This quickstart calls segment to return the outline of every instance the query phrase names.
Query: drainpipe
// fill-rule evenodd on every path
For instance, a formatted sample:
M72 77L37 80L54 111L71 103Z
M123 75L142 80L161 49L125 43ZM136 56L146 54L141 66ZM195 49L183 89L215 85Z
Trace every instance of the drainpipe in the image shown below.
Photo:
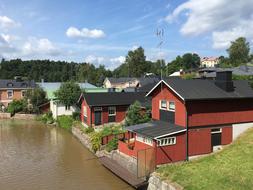
M189 147L188 142L188 114L186 104L185 102L186 114L186 161L190 160L189 159L189 155L188 150Z
M90 124L91 126L89 127L92 127L92 105L90 108Z

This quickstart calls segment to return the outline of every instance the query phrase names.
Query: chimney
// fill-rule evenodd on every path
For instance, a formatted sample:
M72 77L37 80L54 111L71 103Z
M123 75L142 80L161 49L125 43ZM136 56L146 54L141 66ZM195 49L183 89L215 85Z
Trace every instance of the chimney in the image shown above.
M215 85L222 89L223 90L227 92L231 92L235 90L234 89L232 78L232 71L217 71L216 74Z

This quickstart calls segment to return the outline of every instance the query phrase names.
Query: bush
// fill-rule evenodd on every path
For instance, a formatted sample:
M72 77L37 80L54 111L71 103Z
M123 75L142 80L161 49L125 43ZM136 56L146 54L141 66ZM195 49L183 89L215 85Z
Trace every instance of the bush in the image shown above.
M9 104L7 108L7 112L10 113L12 114L10 115L13 115L18 112L25 111L27 103L25 100L14 100L10 103Z
M72 115L73 119L79 121L80 121L80 112L73 112Z
M90 127L88 127L84 129L84 133L87 134L94 132L94 128Z
M90 135L91 138L92 150L95 152L99 150L101 146L101 141L102 135L101 137L101 132L92 132Z
M62 115L64 116L58 116L57 120L58 126L69 131L71 131L74 120L73 120L72 116L68 116Z
M145 123L150 121L149 114L148 115L147 111L143 111L141 107L141 104L137 101L129 107L126 115L126 123L125 121L126 126L134 125L142 123Z
M53 119L52 112L47 112L49 113L46 113L38 117L37 116L37 120L41 121L46 124L52 124L56 121Z
M116 138L114 138L110 141L109 141L108 145L107 143L105 150L106 148L106 151L111 152L112 150L116 150L118 147L118 139Z

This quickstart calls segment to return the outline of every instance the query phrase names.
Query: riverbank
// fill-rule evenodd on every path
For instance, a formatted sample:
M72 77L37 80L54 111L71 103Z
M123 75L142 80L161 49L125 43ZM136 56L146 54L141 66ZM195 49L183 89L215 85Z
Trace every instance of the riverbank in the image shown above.
M12 117L10 113L0 113L0 119L14 119L27 120L31 120L31 119L33 120L38 116L34 114L21 114L17 113L13 116Z
M89 136L90 135L85 134L79 127L73 126L72 129L72 134L87 148L99 158L100 157L105 156L112 160L116 162L120 165L124 167L130 172L134 174L138 173L137 172L137 160L132 157L127 156L120 153L119 151L115 150L108 152L105 150L101 150L94 152L92 148L91 140Z

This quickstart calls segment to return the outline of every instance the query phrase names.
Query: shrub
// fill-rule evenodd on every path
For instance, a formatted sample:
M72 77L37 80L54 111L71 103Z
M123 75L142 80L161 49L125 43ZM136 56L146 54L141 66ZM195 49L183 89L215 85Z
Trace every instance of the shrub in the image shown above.
M84 129L84 133L87 134L94 132L94 128L90 127L88 127Z
M126 126L127 126L143 123L149 122L150 120L148 113L145 110L145 112L141 109L141 105L137 100L135 103L130 106L127 112L126 117L126 124L125 122Z
M79 121L80 121L80 112L73 112L72 115L73 119Z
M91 138L92 150L95 152L99 150L101 146L101 141L102 135L101 137L101 132L92 132L90 135Z
M18 112L24 111L26 108L26 106L27 104L25 100L14 100L10 103L9 104L7 108L7 112L10 113L12 114L10 115L13 115Z
M68 116L62 115L64 116L58 116L57 120L58 126L69 131L71 131L74 120L73 120L72 116Z
M106 148L105 146L106 151L111 152L112 150L116 150L118 147L118 139L116 138L114 138L110 141L109 142L106 146Z

